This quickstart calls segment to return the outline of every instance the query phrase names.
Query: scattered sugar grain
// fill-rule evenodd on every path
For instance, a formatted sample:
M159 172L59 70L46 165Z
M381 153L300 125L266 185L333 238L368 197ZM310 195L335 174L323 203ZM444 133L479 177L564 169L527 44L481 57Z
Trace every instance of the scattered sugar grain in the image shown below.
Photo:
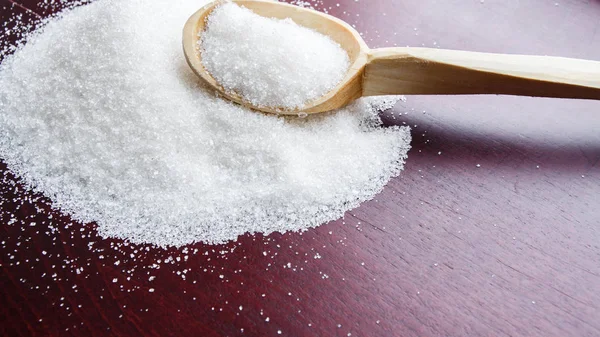
M248 9L232 3L226 3L214 9L208 18L205 31L200 33L199 47L201 51L203 64L211 75L228 91L235 92L254 105L292 109L300 108L309 102L324 95L336 86L344 77L349 66L349 59L345 50L330 38L315 31L298 25L290 19L279 19L262 17Z

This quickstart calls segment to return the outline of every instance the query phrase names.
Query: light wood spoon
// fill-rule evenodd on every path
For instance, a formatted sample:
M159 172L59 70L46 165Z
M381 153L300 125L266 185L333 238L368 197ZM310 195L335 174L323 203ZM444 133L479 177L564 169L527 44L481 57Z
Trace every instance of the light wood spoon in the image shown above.
M199 34L204 31L207 17L222 1L213 2L202 8L189 18L183 30L183 47L188 64L198 76L228 99L253 109L271 113L295 115L301 112L309 114L324 112L340 108L361 96L433 94L502 94L528 96L587 99L600 99L600 62L557 57L497 54L426 48L393 48L369 49L357 31L344 21L320 12L280 2L253 0L233 0L237 4L245 7L262 16L282 19L290 18L298 24L310 28L330 37L348 52L351 64L345 77L338 86L322 97L311 102L300 110L288 110L275 107L256 107L235 93L226 92L204 68L198 44Z

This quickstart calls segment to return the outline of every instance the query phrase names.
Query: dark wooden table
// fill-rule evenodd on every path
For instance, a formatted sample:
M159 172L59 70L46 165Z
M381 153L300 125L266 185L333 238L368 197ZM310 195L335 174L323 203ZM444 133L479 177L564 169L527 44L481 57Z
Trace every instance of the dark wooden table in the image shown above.
M243 236L237 243L216 247L197 244L182 250L159 251L98 238L91 224L78 224L50 210L48 202L13 185L14 178L2 165L0 257L0 334L7 336L36 335L77 336L131 335L168 336L278 336L340 336L600 336L600 102L506 97L411 97L383 116L387 123L413 125L414 144L404 173L391 181L380 195L338 220L302 234ZM325 6L334 14L355 24L372 47L402 45L468 49L479 51L546 54L600 60L600 0L521 0L517 1L439 0L325 0ZM2 21L15 11L31 19L49 14L33 1L0 0ZM160 269L152 264L160 258ZM221 250L234 250L222 256Z

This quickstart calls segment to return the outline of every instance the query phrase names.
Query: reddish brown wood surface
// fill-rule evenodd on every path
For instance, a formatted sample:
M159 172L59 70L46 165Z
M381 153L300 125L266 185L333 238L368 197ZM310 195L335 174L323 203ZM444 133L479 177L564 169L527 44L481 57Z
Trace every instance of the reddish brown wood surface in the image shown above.
M45 200L31 201L31 195L12 185L12 175L2 166L0 218L0 334L7 336L44 335L63 336L278 336L325 336L600 336L600 102L506 97L411 97L383 116L388 124L413 125L414 144L404 173L390 182L381 194L339 220L302 234L247 236L224 247L192 245L187 253L180 250L162 251L131 246L114 249L120 242L98 238L91 225L71 224L67 218L51 211ZM324 1L334 14L355 24L372 47L402 45L468 49L480 51L546 54L600 60L600 2L595 0L521 1L408 0ZM2 21L15 11L32 18L49 13L34 1L18 1L20 5L0 0ZM158 259L165 260L170 255L183 261L160 264L160 269L147 268ZM224 256L217 252L225 249L235 249Z

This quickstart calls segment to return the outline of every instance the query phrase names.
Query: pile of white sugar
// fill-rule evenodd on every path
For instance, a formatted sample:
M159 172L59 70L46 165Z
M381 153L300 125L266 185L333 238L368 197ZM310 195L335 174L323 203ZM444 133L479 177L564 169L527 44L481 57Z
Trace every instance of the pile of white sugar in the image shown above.
M295 109L303 107L308 103L323 96L341 82L349 68L349 59L345 50L330 38L310 29L298 25L290 19L281 20L259 16L250 10L232 3L226 3L215 8L207 19L206 30L200 33L199 47L201 52L203 65L218 83L227 91L236 93L255 106Z
M205 90L186 64L181 48L181 29L187 18L207 1L189 0L100 0L69 10L48 22L42 30L28 37L26 45L4 59L0 67L0 156L26 185L50 198L54 206L82 222L96 222L100 235L162 246L179 246L194 242L220 243L235 239L243 233L304 230L341 217L344 212L373 197L390 179L401 171L409 148L410 134L407 128L394 127L382 128L374 107L383 104L382 100L361 100L346 109L316 118L290 120L256 113L216 97L212 91ZM271 59L274 68L283 69L280 58ZM293 63L286 62L290 73L297 73ZM286 96L285 91L267 95ZM261 27L251 27L260 34Z

